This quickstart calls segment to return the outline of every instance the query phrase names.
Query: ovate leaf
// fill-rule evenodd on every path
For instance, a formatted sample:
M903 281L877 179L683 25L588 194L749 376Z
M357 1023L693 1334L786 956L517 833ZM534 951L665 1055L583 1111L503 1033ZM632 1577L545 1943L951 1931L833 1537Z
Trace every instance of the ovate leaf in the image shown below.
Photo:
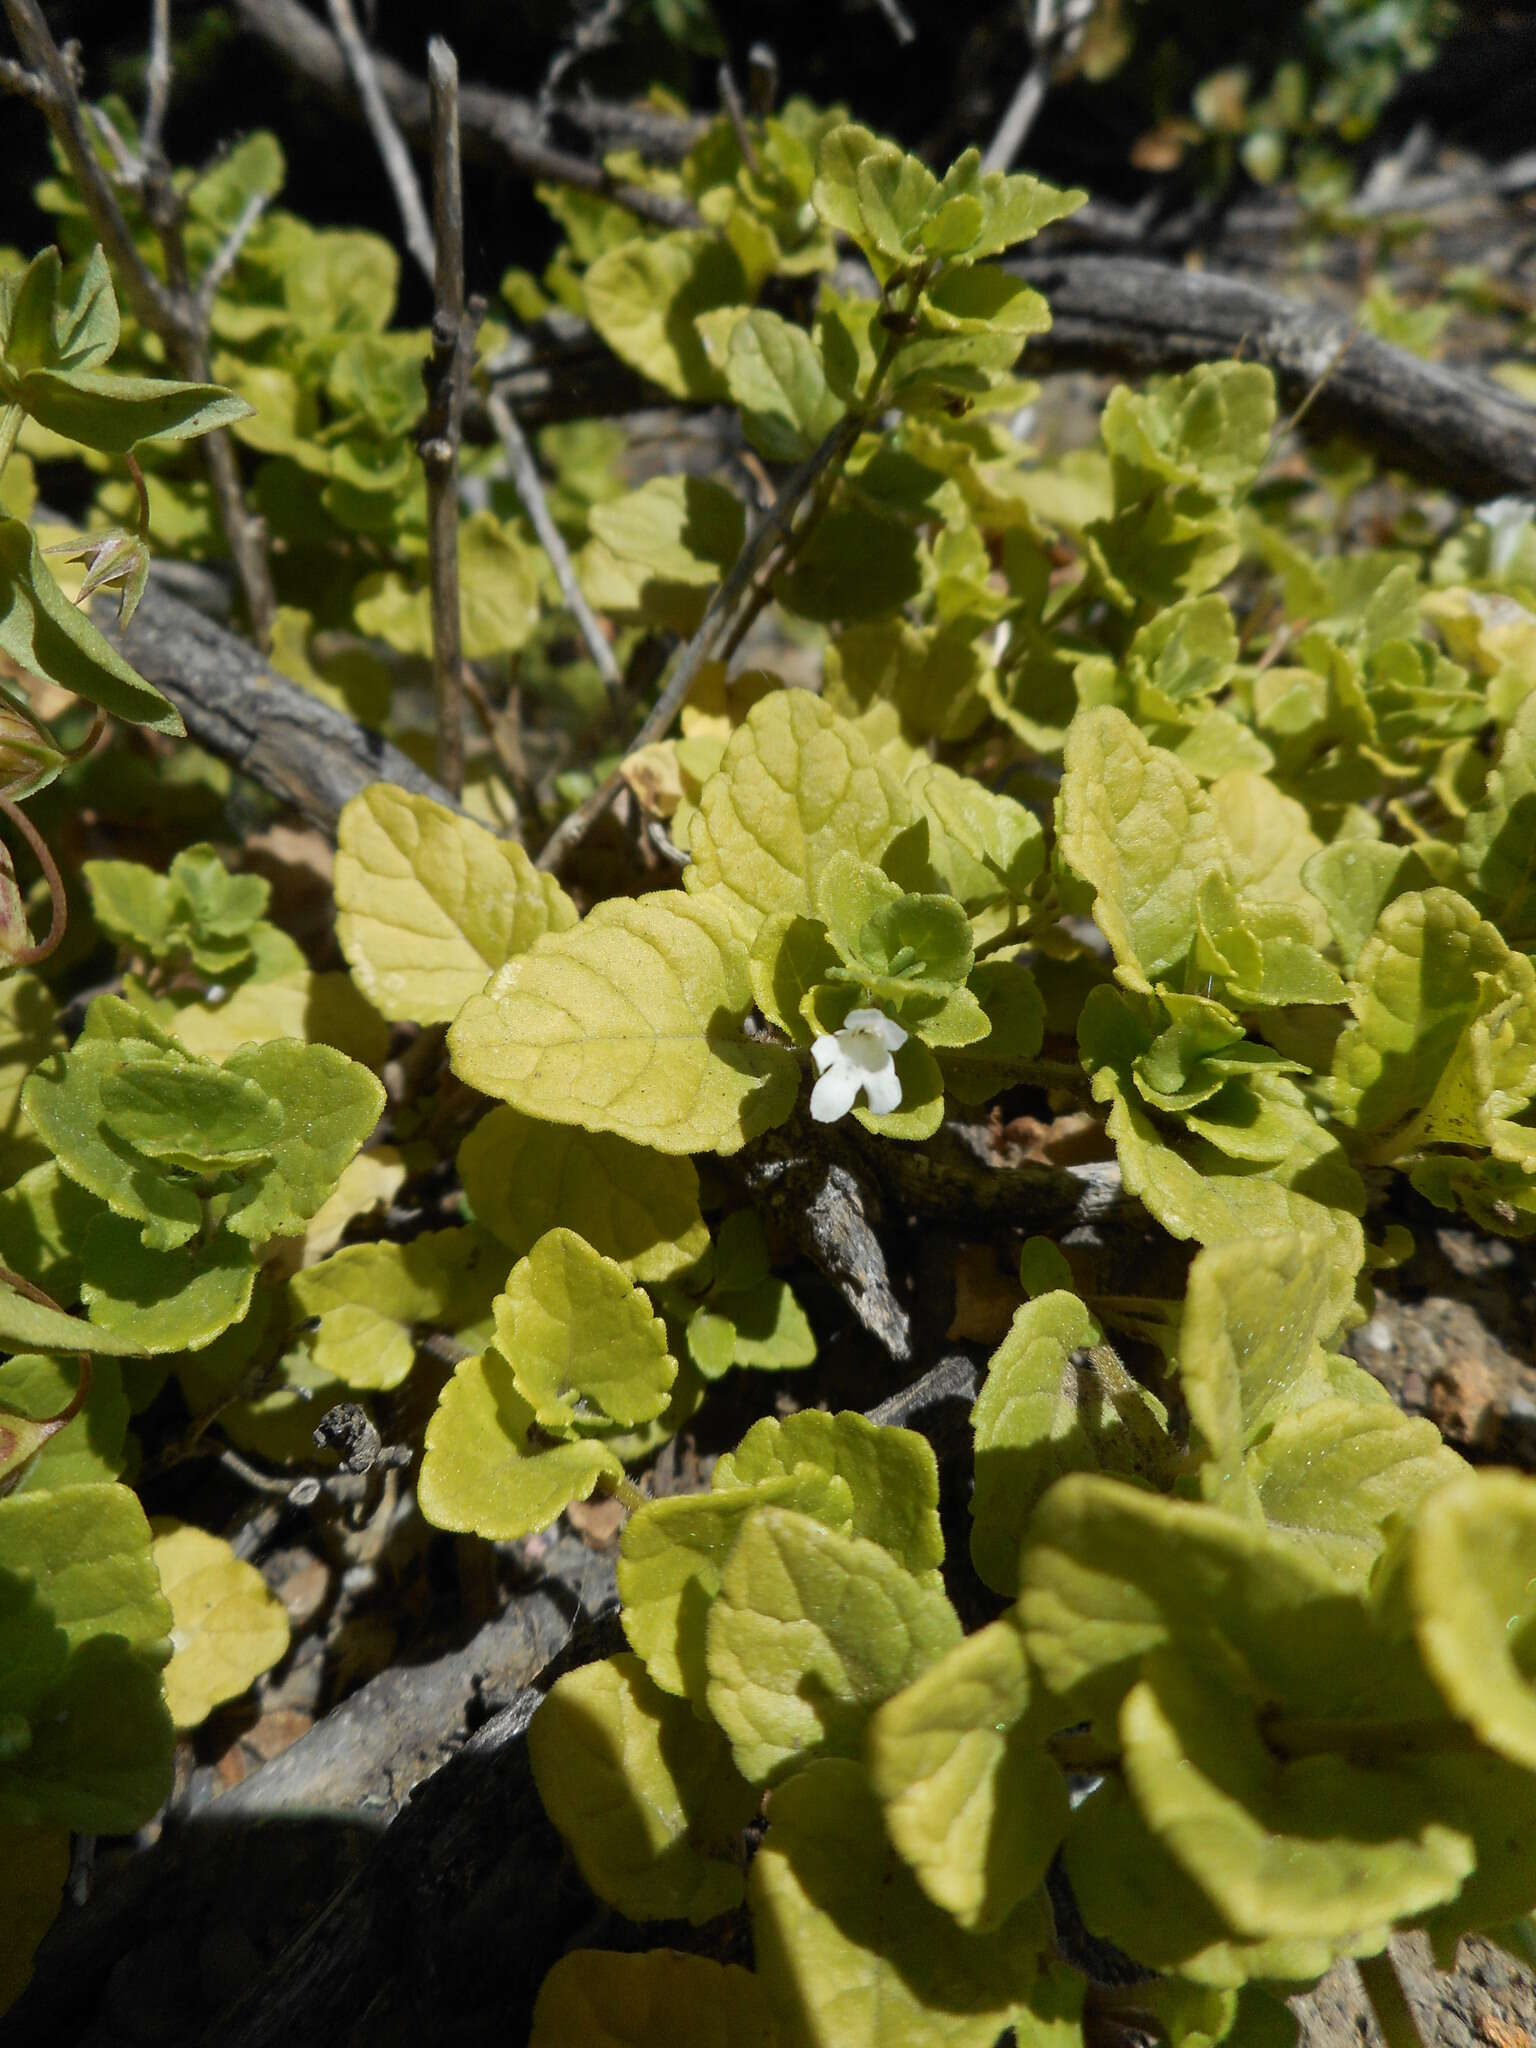
M812 1755L858 1755L865 1724L873 1708L936 1661L960 1636L960 1624L943 1592L916 1579L874 1542L829 1530L806 1516L767 1506L747 1520L732 1555L707 1624L708 1709L731 1740L739 1770L756 1785L779 1778Z
M341 813L335 874L339 941L358 986L387 1018L425 1023L449 1022L495 971L546 931L564 931L577 922L577 912L555 878L536 872L523 849L426 798L381 782L351 800Z
M541 1121L502 1105L483 1117L458 1149L459 1176L477 1220L521 1257L549 1228L565 1223L597 1251L644 1284L665 1281L695 1265L708 1249L708 1232L700 1213L698 1175L690 1160L662 1154L612 1135Z
M806 691L786 691L760 700L730 739L718 772L703 786L693 827L687 886L695 895L708 891L750 940L763 918L777 911L813 913L816 881L831 855L846 850L862 860L875 860L911 816L907 799L877 764L859 731Z
M1013 2017L1023 2016L1049 1934L1042 1893L1027 1900L994 1932L968 1932L926 1897L883 1833L879 1802L858 1764L827 1758L798 1773L772 1796L768 1837L752 1863L750 1894L759 1973L778 2014L786 2048L820 2048L833 2041L868 2044L870 2048L991 2048Z
M566 1839L592 1891L633 1920L685 1918L699 1925L740 1904L743 1894L739 1839L759 1799L734 1768L726 1741L709 1722L700 1723L688 1705L654 1686L637 1657L623 1653L568 1673L557 1681L529 1725L529 1755L545 1809Z
M497 1347L512 1366L518 1388L544 1429L632 1425L651 1420L664 1410L678 1366L668 1351L665 1327L623 1269L597 1252L573 1231L562 1227L546 1232L516 1265L494 1307Z
M964 1927L995 1927L1040 1885L1067 1822L1067 1787L1054 1760L1037 1746L1025 1722L1031 1694L1022 1636L1009 1618L969 1636L876 1712L868 1729L866 1751L871 1780L882 1803L888 1834L929 1898Z
M537 1435L533 1409L518 1391L511 1365L494 1348L459 1363L428 1425L417 1491L423 1516L436 1527L476 1534L497 1541L518 1540L550 1525L572 1502L588 1498L601 1479L620 1479L624 1472L619 1458L604 1445L591 1439L551 1443Z
M162 1590L171 1607L173 1655L164 1675L167 1704L178 1729L197 1727L221 1702L236 1698L286 1654L289 1640L288 1614L255 1567L238 1558L226 1541L191 1525L157 1523L152 1553Z
M718 398L723 384L709 361L694 324L700 315L720 307L743 304L747 296L745 276L735 252L723 238L707 231L683 230L646 240L629 241L599 257L584 274L583 289L588 319L618 357L676 398Z
M745 951L716 905L666 891L645 898L606 900L570 932L548 935L501 969L484 992L465 1007L449 1034L454 1068L464 1080L531 1116L608 1132L667 1153L714 1150L728 1154L787 1114L799 1084L799 1066L790 1052L744 1038L740 1026L752 1001Z

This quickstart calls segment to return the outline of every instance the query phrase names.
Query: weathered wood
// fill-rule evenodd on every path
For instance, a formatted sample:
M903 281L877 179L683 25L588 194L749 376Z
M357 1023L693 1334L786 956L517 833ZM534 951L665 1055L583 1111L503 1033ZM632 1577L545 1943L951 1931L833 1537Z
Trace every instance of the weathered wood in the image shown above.
M125 656L178 707L193 739L332 834L343 805L371 783L383 779L452 807L453 799L398 748L276 672L249 643L158 585L152 570L149 587L121 644ZM98 623L107 631L109 606L97 606Z
M1536 409L1482 378L1419 358L1356 329L1344 315L1236 278L1132 258L1081 255L1021 260L1010 266L1049 299L1053 328L1027 347L1023 366L1031 371L1085 367L1144 375L1238 355L1273 369L1285 404L1295 406L1324 380L1307 416L1307 432L1344 433L1411 475L1476 500L1536 488Z

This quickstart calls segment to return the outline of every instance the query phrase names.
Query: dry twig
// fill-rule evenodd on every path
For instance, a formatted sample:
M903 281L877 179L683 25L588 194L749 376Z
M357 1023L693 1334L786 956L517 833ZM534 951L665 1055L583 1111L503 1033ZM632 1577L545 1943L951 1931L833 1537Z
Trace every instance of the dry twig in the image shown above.
M611 646L580 587L569 552L548 508L532 451L512 410L494 389L486 400L486 412L501 443L520 500L551 563L565 603L611 696L622 691L622 678Z
M733 566L710 600L699 627L684 649L657 702L629 744L624 760L665 736L703 666L722 639L770 544L788 531L795 512L826 470L846 453L861 424L856 415L842 421L788 479L773 506L757 520ZM537 866L555 872L613 800L623 782L623 761L603 784L556 828L538 857Z
M436 262L433 234L407 149L381 89L373 56L359 28L350 0L327 0L329 14L355 89L395 198L407 247L429 279L433 276ZM429 58L429 91L432 97L434 162L438 152L437 88Z

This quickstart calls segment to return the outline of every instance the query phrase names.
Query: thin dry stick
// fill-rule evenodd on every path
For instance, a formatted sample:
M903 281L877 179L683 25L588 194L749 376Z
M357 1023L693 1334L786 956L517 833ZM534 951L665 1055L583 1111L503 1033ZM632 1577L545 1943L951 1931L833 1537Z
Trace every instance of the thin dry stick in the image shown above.
M830 465L840 459L852 445L863 423L858 415L842 420L805 462L791 475L773 506L757 522L732 568L711 599L697 632L688 643L658 700L630 743L624 761L665 736L705 661L710 657L770 544L787 530L796 510ZM623 780L623 761L605 782L557 827L538 856L537 867L555 872L612 802Z
M210 323L214 304L218 291L235 266L246 241L266 208L269 196L257 191L247 202L227 236L198 282L195 296L200 322L205 330Z
M465 310L463 264L463 227L456 58L445 41L435 37L429 46L428 71L432 114L434 231L431 236L435 298L431 353L426 370L428 405L418 446L426 477L431 578L430 582L438 778L456 798L462 791L464 760L463 658L458 557L458 455L469 355L480 309ZM405 173L414 186L408 159Z
M170 49L170 0L152 0L151 33L150 47L146 70L146 103L141 134L141 152L147 158L160 150L172 83L172 69Z
M531 448L513 412L499 393L492 390L486 400L486 411L504 451L521 502L550 561L565 602L611 696L622 692L623 680L611 646L580 587L566 544L550 513Z
M1017 158L1043 104L1057 65L1074 51L1083 38L1094 12L1094 0L1065 0L1058 12L1058 0L1036 0L1031 38L1034 55L983 158L982 171L1007 171Z
M430 279L436 266L433 229L428 219L408 152L384 98L370 51L358 26L350 0L327 0L331 22L395 197L408 249ZM429 85L433 107L434 161L437 157L438 89L429 60ZM454 74L456 131L457 70Z

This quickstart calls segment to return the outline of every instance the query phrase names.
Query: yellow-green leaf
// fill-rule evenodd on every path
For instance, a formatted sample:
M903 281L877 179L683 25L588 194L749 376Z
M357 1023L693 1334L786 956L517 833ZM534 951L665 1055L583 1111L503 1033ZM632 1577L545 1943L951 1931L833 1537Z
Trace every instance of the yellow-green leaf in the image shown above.
M449 1022L497 969L547 931L562 931L577 923L576 909L556 880L535 870L520 844L492 837L484 828L429 799L381 782L349 801L340 817L335 877L338 940L360 989L388 1019L430 1023Z
M756 1811L758 1796L735 1770L727 1743L713 1724L700 1721L686 1703L658 1689L635 1656L623 1653L566 1674L556 1682L528 1727L530 1761L546 1810L565 1838L593 1892L633 1920L685 1918L699 1925L740 1904L743 1894L739 1836Z
M435 1526L501 1541L520 1539L548 1526L573 1502L588 1498L601 1479L621 1479L623 1464L607 1446L590 1439L550 1444L530 1441L536 1425L533 1410L518 1390L510 1364L493 1348L459 1363L427 1427L417 1494L423 1517Z
M752 1000L745 950L716 904L664 891L643 898L606 900L572 931L548 935L503 967L483 994L471 1000L449 1032L454 1069L466 1082L534 1117L609 1132L666 1153L712 1150L728 1154L787 1115L799 1084L799 1064L786 1049L746 1039L740 1027Z
M690 891L723 905L749 941L763 919L776 911L814 913L817 880L829 859L841 850L873 862L912 815L906 795L877 763L859 730L806 691L785 691L760 700L729 741L719 768L701 791L691 837L692 862L685 876Z
M164 1673L166 1700L178 1730L196 1727L219 1705L238 1696L285 1655L289 1644L288 1615L255 1567L238 1558L226 1541L191 1525L156 1522L152 1554L172 1615L172 1658Z
M678 1364L668 1351L665 1326L624 1270L565 1227L547 1231L515 1266L493 1308L497 1349L511 1363L518 1387L542 1428L630 1426L653 1419L665 1409Z

